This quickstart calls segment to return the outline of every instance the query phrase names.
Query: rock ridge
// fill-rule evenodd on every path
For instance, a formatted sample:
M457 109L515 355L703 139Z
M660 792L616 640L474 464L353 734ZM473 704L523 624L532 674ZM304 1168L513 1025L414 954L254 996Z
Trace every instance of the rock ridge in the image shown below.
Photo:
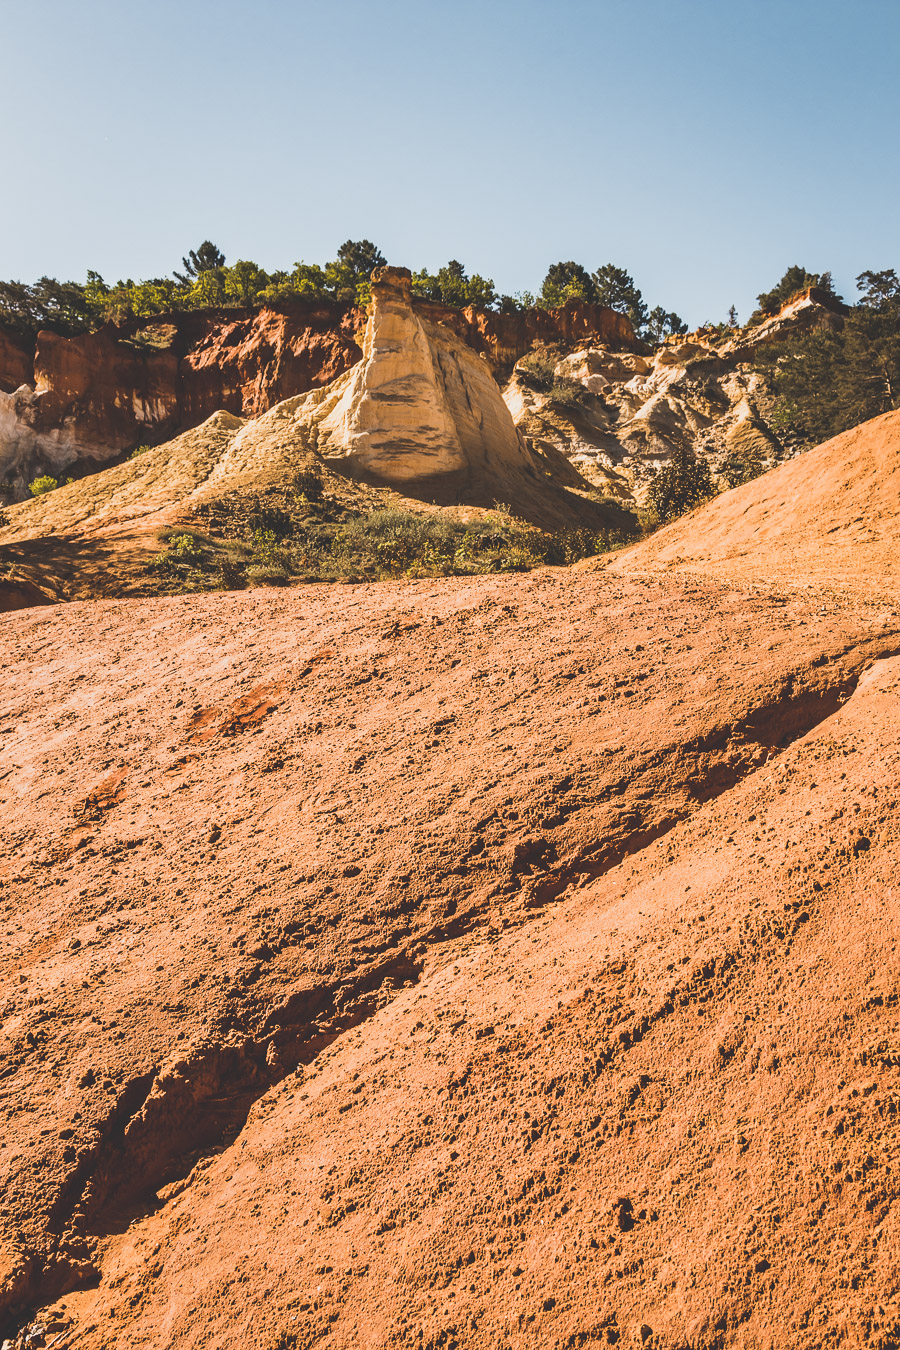
M361 359L360 339L368 318L365 311L328 302L278 302L259 310L214 309L158 315L105 326L95 332L68 337L44 330L32 344L17 333L0 329L0 484L9 483L14 501L26 498L28 482L40 473L90 472L143 443L156 444L199 424L220 408L242 417L257 417L284 400L329 383ZM628 349L639 347L627 318L600 306L571 301L561 309L507 315L470 309L459 311L412 297L412 305L425 322L448 328L466 345L485 357L496 377L504 379L536 340L568 344L589 340Z

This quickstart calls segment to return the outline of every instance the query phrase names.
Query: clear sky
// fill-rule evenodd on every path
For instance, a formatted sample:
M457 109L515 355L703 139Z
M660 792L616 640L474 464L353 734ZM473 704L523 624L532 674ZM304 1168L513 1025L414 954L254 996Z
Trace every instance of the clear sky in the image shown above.
M629 269L649 302L675 309L692 323L723 319L731 302L746 318L757 292L774 284L790 263L833 271L837 288L852 296L857 272L900 265L900 0L444 0L12 0L0 0L2 199L0 206L0 276L30 281L43 273L82 280L90 267L110 280L166 274L207 236L233 261L249 257L270 270L302 260L325 262L347 237L373 239L392 262L433 269L454 256L507 291L538 288L549 262L573 258L591 269L610 260Z

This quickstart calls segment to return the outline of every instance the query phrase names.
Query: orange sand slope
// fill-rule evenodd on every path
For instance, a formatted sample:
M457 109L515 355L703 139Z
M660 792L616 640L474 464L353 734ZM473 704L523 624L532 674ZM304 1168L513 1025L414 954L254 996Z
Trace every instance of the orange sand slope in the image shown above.
M900 1095L900 607L891 592L891 480L897 421L886 417L726 496L603 569L34 608L0 616L0 1144L0 1331L23 1350L35 1325L60 1348L212 1347L527 1350L613 1345L661 1350L895 1350L900 1343L898 1188ZM851 446L849 485L805 514L802 547L820 570L791 586L786 476L833 465L839 447ZM878 526L861 569L835 537L866 501ZM719 514L740 502L747 527L729 564ZM693 530L695 552L681 571L662 555L678 529Z
M693 568L727 579L767 578L799 585L833 583L886 593L895 592L900 578L900 540L897 527L900 513L900 411L871 420L778 467L761 478L722 495L705 506L662 529L647 542L617 557L616 567Z

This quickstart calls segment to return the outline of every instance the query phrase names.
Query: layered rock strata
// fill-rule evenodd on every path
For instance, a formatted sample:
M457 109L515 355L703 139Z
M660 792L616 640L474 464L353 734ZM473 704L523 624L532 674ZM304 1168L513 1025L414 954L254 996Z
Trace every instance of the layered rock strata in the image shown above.
M46 331L38 336L29 372L25 374L26 353L12 341L0 345L0 441L0 477L15 500L27 495L27 482L38 473L90 472L142 443L158 443L222 409L241 416L257 416L284 399L330 381L360 359L356 336L359 314L335 306L298 304L252 312L206 311L133 322L68 339Z
M626 518L588 496L589 485L563 455L536 452L519 433L487 363L448 328L425 319L411 304L409 271L387 268L376 274L361 361L324 387L284 400L259 416L243 420L223 409L174 439L31 500L4 508L0 523L0 566L57 599L121 593L157 550L160 531L191 522L195 510L238 493L290 489L298 471L329 474L359 491L359 481L437 506L489 509L502 502L518 516L545 530L622 528Z
M770 467L792 453L768 420L773 400L752 364L759 347L812 327L839 325L844 320L831 298L813 289L791 303L778 315L725 341L715 329L667 339L654 353L622 350L599 344L585 346L562 357L555 367L556 385L549 389L534 379L527 360L516 367L503 395L518 427L544 454L554 451L567 455L579 472L603 490L628 502L642 501L655 474L677 450L688 447L706 456L717 473L736 461Z
M39 473L91 472L141 443L155 444L199 424L220 408L241 416L257 416L284 400L330 382L360 359L359 336L367 323L364 311L322 303L286 302L260 311L214 310L155 316L68 338L42 331L34 342L0 329L0 484L9 484L8 495L17 501L27 496L27 483ZM504 315L469 309L462 311L415 301L423 320L452 330L463 343L485 357L493 374L506 379L517 360L538 340L566 344L590 341L632 349L636 344L629 320L609 309L574 301L559 310Z
M410 272L399 268L383 268L373 276L371 310L363 342L363 360L327 388L310 393L297 408L296 419L311 432L316 450L324 457L394 484L451 475L463 479L487 475L499 478L510 473L536 474L536 463L515 426L486 361L474 353L446 326L432 322L411 304Z

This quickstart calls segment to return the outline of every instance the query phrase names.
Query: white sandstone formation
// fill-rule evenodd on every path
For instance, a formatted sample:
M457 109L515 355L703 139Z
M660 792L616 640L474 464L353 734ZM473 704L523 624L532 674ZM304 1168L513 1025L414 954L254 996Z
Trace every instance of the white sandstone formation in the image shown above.
M409 271L385 267L375 274L372 284L372 305L364 338L362 361L325 388L313 391L299 400L295 416L313 432L313 446L323 458L397 485L451 475L467 478L522 473L535 476L535 461L515 425L486 361L462 342L450 329L431 323L412 308Z
M689 447L707 457L715 473L738 461L770 466L790 453L766 423L772 399L751 363L759 347L784 337L791 330L842 321L819 302L815 291L797 299L773 317L727 340L714 329L671 338L647 356L594 347L564 355L555 368L555 376L584 392L563 402L530 376L527 356L517 365L503 395L517 427L540 451L564 453L585 478L608 494L627 502L642 502L652 478L678 448Z

